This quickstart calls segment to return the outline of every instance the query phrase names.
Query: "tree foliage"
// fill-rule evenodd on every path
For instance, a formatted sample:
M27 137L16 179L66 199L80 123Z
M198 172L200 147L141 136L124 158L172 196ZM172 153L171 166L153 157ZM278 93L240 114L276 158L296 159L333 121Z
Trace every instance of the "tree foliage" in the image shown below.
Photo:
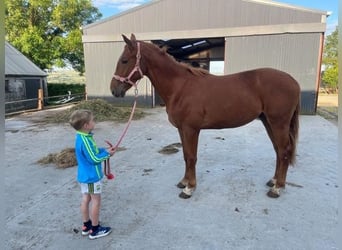
M335 90L337 89L338 77L338 27L336 27L335 31L326 37L325 45L324 46L323 59L323 63L325 66L325 70L323 74L322 79L324 83L327 87L332 89Z
M50 69L54 66L64 67L67 63L71 64L73 68L81 73L84 73L84 60L81 27L97 20L102 16L98 9L93 6L91 0L5 0L5 21L6 39L20 51L42 69Z

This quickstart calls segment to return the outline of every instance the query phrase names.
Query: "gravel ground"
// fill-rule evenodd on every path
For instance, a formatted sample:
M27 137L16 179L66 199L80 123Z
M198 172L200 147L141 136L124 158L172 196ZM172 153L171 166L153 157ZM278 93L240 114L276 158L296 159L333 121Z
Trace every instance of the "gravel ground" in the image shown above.
M79 207L81 197L79 187L75 180L76 168L58 169L53 165L41 166L35 162L50 153L55 153L74 145L74 131L68 124L52 125L32 121L44 111L27 114L5 119L5 181L4 204L7 204L5 237L7 241L3 249L190 249L257 249L268 250L281 249L315 250L336 249L338 202L337 165L337 127L319 116L300 116L300 133L296 166L289 169L286 188L279 199L271 199L266 196L267 188L264 183L273 175L275 157L272 146L260 121L255 121L241 128L220 130L206 130L201 133L198 157L197 172L198 187L192 198L187 200L178 199L179 189L175 186L184 174L184 165L181 152L165 155L157 152L165 146L179 142L178 133L168 122L164 107L148 110L152 114L139 121L133 121L121 146L127 149L117 153L111 160L115 181L105 180L100 223L112 226L113 231L109 236L92 241L80 234L81 221ZM101 147L106 138L114 142L120 135L125 124L100 122L95 129L95 139Z

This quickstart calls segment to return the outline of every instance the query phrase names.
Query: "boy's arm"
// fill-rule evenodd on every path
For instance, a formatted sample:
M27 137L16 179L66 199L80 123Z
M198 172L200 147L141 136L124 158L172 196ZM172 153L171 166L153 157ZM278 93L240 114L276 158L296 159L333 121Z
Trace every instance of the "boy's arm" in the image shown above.
M95 149L92 144L86 138L82 138L83 142L83 151L88 161L95 163L95 164L100 163L104 161L110 157L110 154L103 148L99 148L99 153L96 153Z

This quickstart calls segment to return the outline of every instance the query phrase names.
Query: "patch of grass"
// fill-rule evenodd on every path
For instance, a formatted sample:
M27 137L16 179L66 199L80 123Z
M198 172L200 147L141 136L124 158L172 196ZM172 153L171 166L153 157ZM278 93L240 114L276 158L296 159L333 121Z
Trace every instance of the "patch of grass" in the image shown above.
M73 70L59 70L57 71L56 71L49 73L47 79L48 83L57 83L76 84L85 84L85 76L83 75L81 75L77 72Z
M117 107L101 99L93 99L95 100L82 101L70 108L59 112L52 116L46 117L46 122L57 123L64 123L69 121L70 116L73 111L80 109L86 109L91 110L94 114L96 122L106 121L127 122L131 113L131 107ZM134 121L142 118L147 114L142 110L136 107L133 117Z

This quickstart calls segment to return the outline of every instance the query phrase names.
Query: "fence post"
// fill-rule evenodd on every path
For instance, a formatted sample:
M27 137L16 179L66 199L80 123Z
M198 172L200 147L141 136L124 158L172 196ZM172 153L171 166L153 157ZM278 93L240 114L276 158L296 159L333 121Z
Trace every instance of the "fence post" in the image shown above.
M43 102L43 89L39 88L41 89L38 89L38 110L42 110L44 105Z
M85 93L84 97L87 102L88 99L87 90L87 86L85 86Z

